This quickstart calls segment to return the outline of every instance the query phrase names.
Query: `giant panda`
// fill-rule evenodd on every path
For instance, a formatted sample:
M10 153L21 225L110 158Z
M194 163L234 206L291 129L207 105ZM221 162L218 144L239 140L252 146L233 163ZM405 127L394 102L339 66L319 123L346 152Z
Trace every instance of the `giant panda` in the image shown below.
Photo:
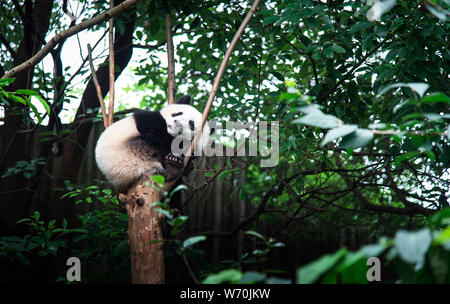
M100 136L95 147L95 159L100 170L120 193L126 193L128 189L138 182L146 175L163 174L167 183L181 176L184 165L184 155L179 153L172 153L172 143L175 138L192 140L194 134L201 128L202 114L190 105L190 96L183 96L174 104L167 105L160 112L139 110L135 111L132 116L126 117L112 124ZM197 142L196 149L205 147L209 137L209 127L206 123ZM187 174L192 168L192 162L187 167ZM183 148L185 152L188 147L186 144Z

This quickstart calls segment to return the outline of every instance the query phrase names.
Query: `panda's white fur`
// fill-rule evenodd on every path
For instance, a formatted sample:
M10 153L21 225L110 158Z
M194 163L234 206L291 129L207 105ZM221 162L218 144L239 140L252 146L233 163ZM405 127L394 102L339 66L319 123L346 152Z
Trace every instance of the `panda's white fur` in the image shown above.
M184 104L171 104L162 109L160 112L167 124L167 129L169 134L175 137L179 137L189 141L193 140L196 131L200 129L202 118L202 114L192 106ZM210 129L207 122L205 125L196 143L196 149L203 149L208 143L210 133ZM193 121L194 124L193 129L189 122ZM185 154L188 147L185 147L184 152ZM181 113L181 115L175 115Z
M135 120L133 116L129 116L114 123L105 130L100 136L96 145L95 154L97 165L102 172L107 178L118 190L123 191L132 183L140 178L144 173L152 168L156 168L159 173L164 172L161 162L135 157L127 146L127 142L133 138L139 136Z
M165 174L166 169L160 160L167 155L160 156L158 153L167 153L159 151L159 147L155 147L148 143L138 129L137 123L138 119L134 117L137 113L133 115L126 117L114 123L105 130L98 139L95 151L95 157L98 167L111 183L121 192L125 192L131 185L139 180L145 174L151 173L156 174ZM159 112L167 125L167 131L172 137L180 136L190 140L194 133L201 125L202 114L192 106L184 104L172 104L166 106ZM206 123L201 136L197 142L197 148L203 148L207 144L210 131ZM194 130L191 129L192 121L194 125ZM159 160L154 156L159 155ZM150 112L154 114L158 112Z

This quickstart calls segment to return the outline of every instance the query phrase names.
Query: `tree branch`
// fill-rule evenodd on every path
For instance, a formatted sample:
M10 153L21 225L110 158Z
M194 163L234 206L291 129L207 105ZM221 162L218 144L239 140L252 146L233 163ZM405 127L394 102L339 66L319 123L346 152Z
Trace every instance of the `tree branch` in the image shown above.
M199 137L199 133L202 131L205 124L214 99L219 88L220 82L232 53L244 30L247 25L255 12L260 0L255 0L250 9L234 36L229 46L226 51L213 84L213 86L206 104L203 112L202 119L202 126L194 137L194 139L191 144L191 146L185 158L185 168L190 158L196 143Z
M114 18L109 19L109 99L108 116L108 120L106 124L106 127L110 126L113 122L114 109L115 87L114 85L115 81L115 63L114 40L114 31L113 33L114 27ZM111 0L111 9L114 8L114 0Z
M9 43L5 37L0 32L0 41L5 47L11 55L14 60L16 58L16 54L14 50Z
M91 19L85 21L72 27L57 34L38 52L32 57L26 61L7 72L2 78L10 78L14 76L19 73L29 69L33 67L43 59L60 41L76 34L80 32L85 29L89 28L95 25L103 22L135 5L139 0L126 0L126 1L102 14Z
M101 113L103 118L104 126L106 129L109 125L108 123L109 121L108 116L106 112L105 105L100 86L93 63L92 56L92 50L90 44L87 44L88 54L89 64L91 71L92 77L95 87L99 101L101 109Z
M165 14L165 26L167 46L168 68L168 104L174 104L175 102L176 85L175 80L175 67L174 52L174 48L172 34L171 16L169 11L169 13Z

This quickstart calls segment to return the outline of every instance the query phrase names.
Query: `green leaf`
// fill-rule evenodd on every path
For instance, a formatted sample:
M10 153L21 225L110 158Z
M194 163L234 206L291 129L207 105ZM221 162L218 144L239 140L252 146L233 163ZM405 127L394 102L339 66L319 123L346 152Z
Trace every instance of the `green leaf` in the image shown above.
M190 217L186 216L181 215L177 217L172 221L172 225L176 228L178 228L182 226L189 218Z
M388 30L386 26L382 25L379 25L375 27L374 31L376 35L383 38L384 36L385 38L388 32Z
M220 272L216 274L210 275L204 280L203 279L202 284L219 284L225 282L235 282L237 283L243 276L242 272L238 270L234 269L228 269Z
M431 121L436 122L442 121L442 120L441 116L437 113L423 113L423 116L427 118L427 119Z
M357 125L344 125L344 126L334 129L329 130L326 134L321 144L321 147L325 146L328 143L340 137L346 136L347 135L353 132L357 129Z
M371 130L365 129L356 129L354 132L342 138L342 140L340 144L340 148L345 149L354 149L366 146L368 144L372 141L373 137L373 133Z
M334 52L339 53L345 53L345 49L342 47L338 45L333 45L331 48Z
M303 106L298 108L299 111L305 114L324 114L319 108L317 105L312 105L308 106Z
M171 191L169 197L171 198L176 192L184 190L186 190L189 188L186 185L182 184L180 185L179 185L175 188L172 190Z
M315 282L326 272L336 265L347 252L347 248L343 248L335 253L331 255L325 255L319 259L304 266L299 268L297 271L297 284L310 284Z
M274 71L272 71L271 74L277 78L279 80L284 82L284 77L281 73Z
M16 91L15 94L19 94L33 96L39 96L39 95L36 91L29 89L20 89Z
M333 58L334 57L334 53L331 47L329 48L325 48L324 51L325 56L329 58Z
M340 273L342 283L363 283L367 282L366 274L367 268L366 264L366 260L363 254L359 251L357 252L348 252L344 257L342 261L337 268L337 272Z
M162 214L169 219L172 219L173 217L172 213L171 215L170 212L168 210L162 209L153 209L156 211Z
M370 34L369 34L363 39L362 44L363 49L367 50L371 46L374 39L374 34L372 33Z
M313 54L312 52L311 58L317 60L321 58L321 54L318 52L314 52Z
M360 249L360 252L367 258L380 256L379 255L386 249L384 245L380 244L369 244L371 245L366 245Z
M426 91L429 87L429 85L425 83L393 83L395 84L390 84L380 88L378 94L378 96L382 95L389 90L393 88L404 87L408 87L415 92L418 93L419 97L422 97Z
M12 83L13 81L14 83L15 78L2 78L4 79L0 79L0 87L3 87L8 85Z
M272 276L268 278L267 278L264 283L267 284L292 284L292 281L289 279L280 278Z
M276 16L268 16L264 18L263 22L263 26L265 26L274 22L279 18Z
M228 79L228 83L233 87L236 87L238 82L236 74L232 74Z
M42 117L37 109L31 102L28 98L27 101L26 99L28 105L31 109L35 115L38 120L38 124L40 124L41 123L43 118Z
M158 175L154 175L150 176L151 180L160 185L164 184L165 180L164 176L159 174Z
M436 6L430 5L426 5L425 7L436 17L442 22L445 22L447 19L447 15L450 15L450 11L446 10L439 6L435 5Z
M433 93L423 97L420 101L420 102L425 103L430 103L430 104L442 102L445 103L450 103L450 97L443 93Z
M396 166L400 163L409 159L417 157L420 153L419 151L413 151L399 156L395 158L394 165L396 165Z
M356 23L351 27L350 32L351 34L354 33L365 30L366 29L372 26L372 24L370 22L366 21L360 21Z
M342 121L336 117L332 115L324 114L320 112L315 112L294 120L292 123L297 124L302 124L306 125L325 129L329 129L336 128L342 125Z
M38 95L34 95L35 98L39 100L44 107L48 115L49 113L50 115L50 108L48 104L42 97Z
M249 230L250 231L245 231L245 234L254 236L264 241L268 241L267 240L264 236L259 233L258 232Z
M429 259L429 263L433 271L434 277L436 278L437 282L438 283L443 284L441 283L446 283L445 281L449 271L448 257L445 256L441 251L437 250L433 251Z
M160 27L160 23L159 18L155 18L154 20L150 22L150 29L149 27L150 33L153 37L154 36L159 33Z
M253 271L248 271L246 272L245 272L239 282L239 284L251 284L265 280L267 276L267 274Z
M189 247L199 242L206 240L206 236L194 236L189 238L184 241L182 247L185 248Z
M425 255L432 242L432 238L430 230L427 228L415 232L411 232L403 230L398 231L395 236L395 240L396 244L395 247L400 256L405 262L412 263L416 265L415 269L418 270L423 266L425 259Z
M11 93L6 93L5 91L5 97L12 100L12 101L26 105L27 103L27 101L23 98L15 95Z

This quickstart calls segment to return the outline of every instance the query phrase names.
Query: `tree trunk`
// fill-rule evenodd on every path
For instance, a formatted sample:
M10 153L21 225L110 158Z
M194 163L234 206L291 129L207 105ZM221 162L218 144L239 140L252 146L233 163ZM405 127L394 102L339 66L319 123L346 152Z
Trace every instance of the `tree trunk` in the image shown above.
M162 248L163 242L162 225L163 215L155 210L151 203L160 201L161 197L160 192L153 188L147 187L145 183L153 183L147 179L129 190L127 195L121 195L120 200L126 204L128 219L128 230L131 261L132 284L161 284L165 283L165 276L164 257Z
M75 119L71 127L73 133L68 135L64 143L63 153L57 183L58 188L64 189L64 180L76 181L84 154L83 150L86 146L92 126L92 118L98 112L94 111L89 115L89 110L95 109L100 107L95 86L92 78L88 83L82 97L81 103L77 111ZM133 7L128 15L129 19L124 19L124 32L116 37L114 44L115 60L115 65L117 69L114 76L116 80L127 66L132 56L132 44L136 13ZM71 223L74 219L74 203L61 198L61 193L56 192L52 198L53 204L52 210L54 218L60 220L64 217ZM99 67L96 72L98 80L100 84L103 97L106 96L109 90L109 67L107 64ZM115 0L117 6L124 1ZM104 63L108 63L109 59L107 58Z

